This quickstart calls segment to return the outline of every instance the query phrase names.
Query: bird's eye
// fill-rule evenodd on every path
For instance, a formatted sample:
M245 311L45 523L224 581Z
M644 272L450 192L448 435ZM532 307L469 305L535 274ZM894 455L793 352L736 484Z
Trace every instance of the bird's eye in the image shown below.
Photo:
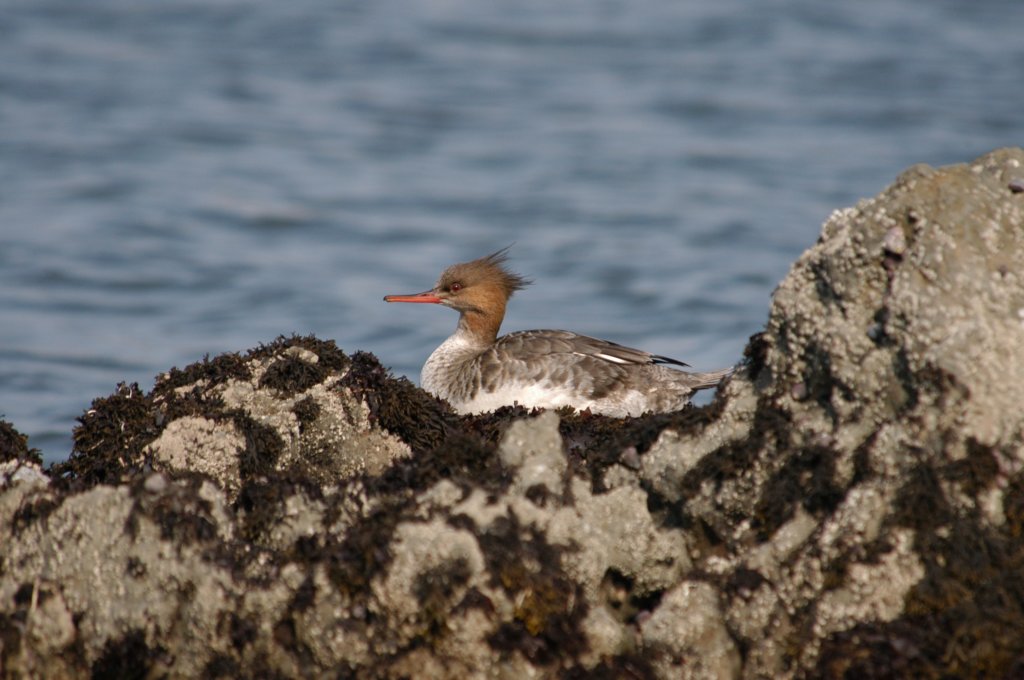
M457 292L461 290L462 288L462 284L458 282L457 282L450 284L449 290L452 292Z

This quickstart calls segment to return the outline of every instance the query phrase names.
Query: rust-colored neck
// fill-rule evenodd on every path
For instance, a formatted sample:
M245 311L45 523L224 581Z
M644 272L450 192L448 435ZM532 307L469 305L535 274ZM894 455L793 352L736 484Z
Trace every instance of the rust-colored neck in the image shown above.
M505 300L500 296L492 296L483 305L462 312L459 322L459 330L467 334L476 342L482 345L491 345L496 339L505 314Z

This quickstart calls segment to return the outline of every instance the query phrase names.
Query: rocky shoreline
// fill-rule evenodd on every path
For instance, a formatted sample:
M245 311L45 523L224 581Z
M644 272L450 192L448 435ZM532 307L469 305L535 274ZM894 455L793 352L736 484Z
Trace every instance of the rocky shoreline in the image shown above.
M485 416L461 417L404 379L395 379L368 353L346 354L331 342L311 337L283 338L245 353L223 355L160 375L150 393L125 384L81 416L72 458L47 470L10 423L0 423L0 665L3 677L585 677L589 678L1016 677L1024 668L1024 149L1002 149L960 166L910 168L877 197L833 214L775 292L764 332L752 337L740 368L707 407L633 419L507 408Z

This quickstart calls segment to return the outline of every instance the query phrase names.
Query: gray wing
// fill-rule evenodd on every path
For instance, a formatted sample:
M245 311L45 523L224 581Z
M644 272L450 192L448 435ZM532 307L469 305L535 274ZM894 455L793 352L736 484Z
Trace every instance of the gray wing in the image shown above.
M483 372L482 387L488 391L496 389L505 370L514 369L520 379L553 384L566 383L593 399L601 399L617 391L635 389L646 393L652 386L653 372L659 368L654 364L669 363L685 366L682 362L610 342L566 331L550 330L513 332L500 338L479 360L484 364L492 364L489 370ZM687 374L675 371L668 371L684 381Z
M694 391L716 386L732 369L700 373L692 373L659 365L669 363L686 366L683 362L599 339L559 330L537 330L511 333L499 339L475 359L482 371L474 371L477 388L492 393L508 383L534 382L548 386L567 385L571 391L596 401L637 392L648 396L648 409L659 412L675 410L685 405Z
M628 347L612 342L561 330L536 330L510 333L498 339L495 347L512 358L536 358L543 355L575 355L619 365L675 364L681 366L690 366L684 362L671 358Z

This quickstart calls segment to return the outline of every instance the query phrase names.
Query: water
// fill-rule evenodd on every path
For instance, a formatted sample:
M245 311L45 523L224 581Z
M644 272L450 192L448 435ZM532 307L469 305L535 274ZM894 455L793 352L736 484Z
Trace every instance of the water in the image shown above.
M123 379L150 388L156 373L225 351L243 350L292 332L333 338L346 350L366 349L414 380L425 357L455 326L455 313L435 307L384 305L382 294L423 291L443 267L512 244L515 268L537 281L513 303L504 328L563 327L630 344L710 369L738 361L748 336L763 327L772 290L832 210L876 193L909 164L963 162L995 147L1024 144L1024 4L1016 0L947 1L871 0L861 3L694 1L514 3L303 0L284 3L0 0L0 411L53 461L68 455L74 418Z

